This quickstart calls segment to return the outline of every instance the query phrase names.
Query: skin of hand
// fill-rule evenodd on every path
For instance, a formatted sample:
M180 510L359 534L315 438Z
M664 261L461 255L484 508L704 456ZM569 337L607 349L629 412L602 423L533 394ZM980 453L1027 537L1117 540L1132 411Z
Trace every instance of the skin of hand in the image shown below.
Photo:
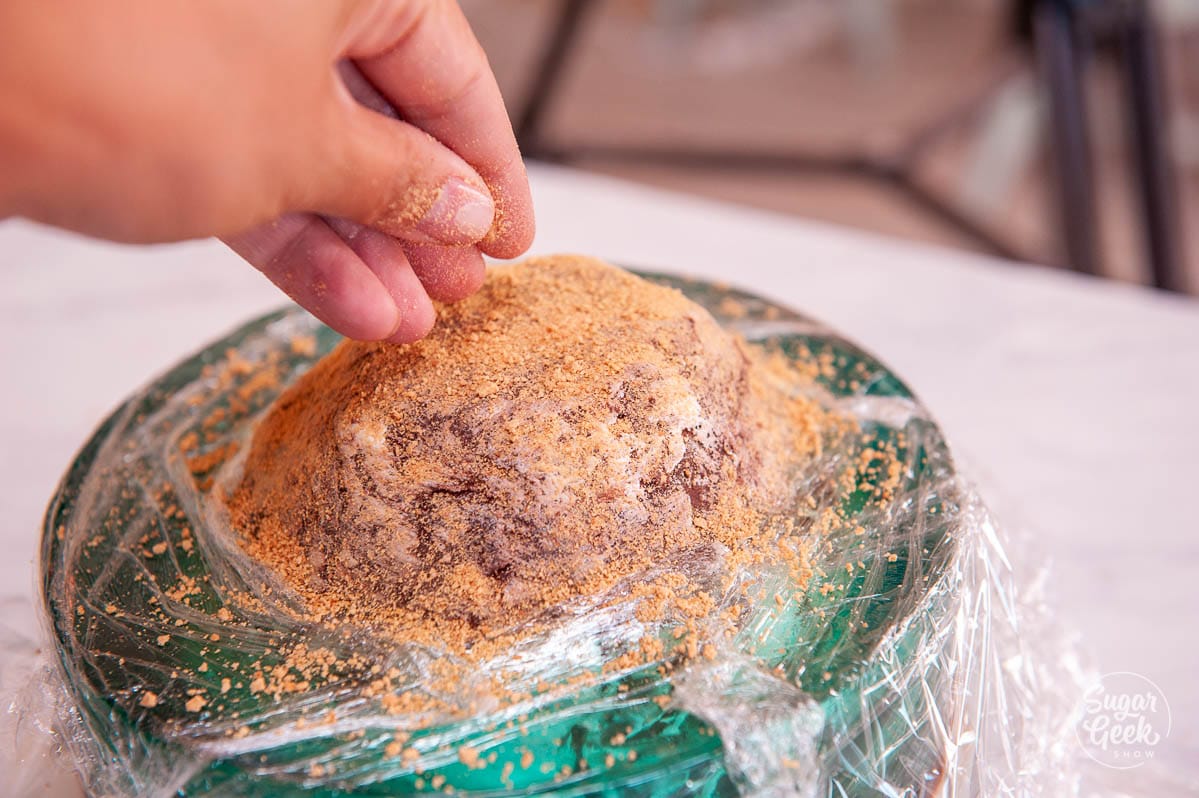
M477 290L483 279L483 255L512 258L527 250L534 231L528 180L494 76L461 11L451 0L252 0L66 2L62 0L7 0L0 4L0 216L17 215L104 238L129 242L156 242L217 235L315 316L350 338L407 342L422 337L435 322L432 300L455 301Z

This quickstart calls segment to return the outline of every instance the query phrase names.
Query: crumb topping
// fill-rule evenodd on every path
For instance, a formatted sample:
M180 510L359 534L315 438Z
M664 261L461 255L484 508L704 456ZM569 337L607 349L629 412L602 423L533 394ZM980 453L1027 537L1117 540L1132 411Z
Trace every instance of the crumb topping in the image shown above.
M316 617L388 627L407 639L435 641L461 653L504 629L550 615L561 602L606 591L622 580L670 563L682 555L712 559L762 556L762 520L789 499L787 473L819 452L829 414L813 401L786 390L779 367L722 329L707 312L673 289L659 286L593 259L561 256L494 268L479 294L441 310L440 322L428 338L407 346L345 341L281 396L256 431L240 485L229 500L232 521L249 553L272 567L303 598ZM650 607L668 607L691 618L711 612L713 602L668 574L635 585Z

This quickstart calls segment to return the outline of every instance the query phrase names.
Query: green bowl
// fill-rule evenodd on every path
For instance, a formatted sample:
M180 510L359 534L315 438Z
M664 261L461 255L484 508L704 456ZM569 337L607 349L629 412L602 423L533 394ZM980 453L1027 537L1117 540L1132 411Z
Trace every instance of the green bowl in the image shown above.
M186 360L119 407L99 428L72 463L47 511L42 549L42 583L63 681L72 701L73 749L89 789L96 795L263 796L394 796L446 791L475 796L530 795L931 794L938 789L945 761L933 724L953 678L937 668L961 516L954 466L940 432L902 381L871 356L813 321L754 296L710 283L650 274L652 280L677 287L751 342L772 346L814 374L811 393L857 418L865 434L839 457L868 459L890 451L901 466L898 489L879 502L882 476L872 471L813 511L838 505L852 522L829 535L815 556L816 573L799 598L755 606L728 653L663 675L654 664L607 674L599 667L629 645L628 617L578 625L512 653L532 663L528 684L559 684L584 672L591 677L569 691L531 687L527 702L487 708L467 719L419 724L381 709L367 687L391 667L412 692L429 692L421 678L440 654L411 646L382 644L349 630L313 629L277 610L287 599L271 591L268 574L232 565L234 542L220 528L207 498L231 442L245 446L257 416L340 338L297 308L285 309L252 322ZM298 644L335 652L340 664L277 698L253 687L252 673L282 668ZM787 588L783 574L752 574L759 586ZM279 379L255 379L260 370L236 366L271 361ZM397 728L406 730L405 756L395 756ZM462 760L462 745L478 753L478 762Z

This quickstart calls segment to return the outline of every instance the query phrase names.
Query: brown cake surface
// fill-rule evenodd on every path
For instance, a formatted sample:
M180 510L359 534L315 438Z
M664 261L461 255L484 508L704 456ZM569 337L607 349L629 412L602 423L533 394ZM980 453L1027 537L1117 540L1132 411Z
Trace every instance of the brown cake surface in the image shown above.
M811 412L758 380L749 351L685 296L590 258L559 256L492 268L481 292L445 309L430 336L410 346L344 342L281 396L256 431L241 483L229 500L231 519L249 553L270 565L304 596L327 612L414 618L474 627L511 625L577 596L609 588L620 580L695 549L727 550L751 532L761 509L779 505L786 487L776 449L795 455L818 445L817 435L800 423L781 438L778 429Z

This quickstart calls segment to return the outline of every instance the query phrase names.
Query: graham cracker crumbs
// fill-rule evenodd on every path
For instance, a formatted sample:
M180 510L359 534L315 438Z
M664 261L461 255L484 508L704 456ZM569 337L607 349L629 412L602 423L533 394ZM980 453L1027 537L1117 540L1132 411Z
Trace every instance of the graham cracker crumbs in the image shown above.
M465 745L458 748L457 755L460 762L467 767L471 769L477 769L485 766L486 762L481 759L478 749Z
M197 713L203 710L208 703L204 698L198 695L194 695L185 704L185 708L188 712Z
M144 691L138 703L141 706L147 708L153 708L157 706L158 702L158 697L156 693L152 691Z
M190 471L198 477L203 475L214 469L218 465L226 461L236 453L239 447L235 440L208 452L189 458L187 464Z
M297 335L290 338L290 348L292 353L304 357L310 357L314 356L316 352L317 342L315 337L311 335Z

